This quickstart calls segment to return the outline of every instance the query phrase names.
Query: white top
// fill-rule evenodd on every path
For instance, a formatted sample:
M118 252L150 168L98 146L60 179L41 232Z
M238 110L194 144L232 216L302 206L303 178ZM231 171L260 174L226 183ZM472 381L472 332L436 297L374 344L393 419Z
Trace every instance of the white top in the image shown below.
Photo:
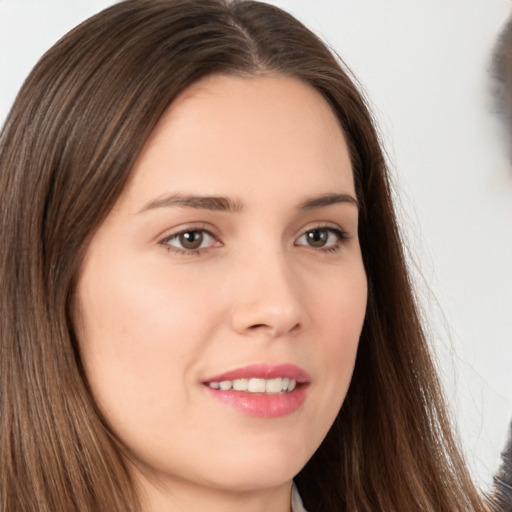
M292 512L306 512L308 511L304 508L302 500L298 491L297 487L293 483L292 490L292 498L291 500Z

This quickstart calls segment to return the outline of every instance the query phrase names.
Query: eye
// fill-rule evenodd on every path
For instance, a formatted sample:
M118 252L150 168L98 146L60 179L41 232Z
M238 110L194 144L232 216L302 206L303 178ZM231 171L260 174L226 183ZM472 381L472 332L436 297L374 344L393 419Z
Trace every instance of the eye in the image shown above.
M346 239L349 237L342 230L328 227L319 227L307 231L296 240L295 245L302 246L308 246L314 248L329 250L336 250L339 246L341 241Z
M170 250L175 250L176 252L189 253L194 253L201 249L212 247L218 243L212 234L203 229L186 229L165 238L160 242Z

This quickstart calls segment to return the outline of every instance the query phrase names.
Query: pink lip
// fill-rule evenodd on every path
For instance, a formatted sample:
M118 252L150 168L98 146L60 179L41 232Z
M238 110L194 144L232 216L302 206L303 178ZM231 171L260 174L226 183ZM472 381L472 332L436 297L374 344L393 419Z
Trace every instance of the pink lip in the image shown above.
M241 412L253 416L263 418L276 418L290 414L299 409L306 399L309 388L310 378L306 371L295 365L289 364L275 365L255 364L221 374L204 381L205 389L211 396ZM227 380L258 378L270 379L279 377L293 379L297 382L297 386L292 392L274 394L254 393L239 391L224 391L207 386L207 382L219 382Z
M208 378L203 382L218 382L228 380L258 378L269 379L282 377L296 380L299 383L307 383L311 380L309 374L304 370L296 365L290 364L269 365L267 364L253 364Z

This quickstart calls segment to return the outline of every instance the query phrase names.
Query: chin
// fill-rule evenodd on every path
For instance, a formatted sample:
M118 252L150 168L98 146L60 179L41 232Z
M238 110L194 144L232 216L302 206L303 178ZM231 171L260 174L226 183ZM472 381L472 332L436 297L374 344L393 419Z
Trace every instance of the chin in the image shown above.
M224 484L237 491L252 491L257 489L277 487L291 481L301 470L307 462L312 454L304 451L304 443L300 443L300 446L287 446L284 442L280 446L270 445L265 450L263 441L258 449L231 451L231 457L225 457L221 463L215 465L215 473L218 484Z
M236 493L251 492L259 490L276 488L289 483L308 461L310 455L295 447L284 447L266 443L262 440L259 448L238 445L222 446L217 445L216 449L207 450L208 456L193 455L177 458L173 457L150 461L146 459L137 469L152 480L161 482L162 486L171 488L176 484L197 486L213 490L224 491L228 490ZM267 449L262 448L266 445Z

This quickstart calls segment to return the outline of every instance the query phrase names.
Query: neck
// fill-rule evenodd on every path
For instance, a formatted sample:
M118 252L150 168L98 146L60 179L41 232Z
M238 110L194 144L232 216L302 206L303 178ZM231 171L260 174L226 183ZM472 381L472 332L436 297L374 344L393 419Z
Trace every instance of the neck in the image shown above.
M291 481L273 487L254 490L234 490L174 480L171 484L166 485L146 479L140 485L142 500L142 512L203 512L207 510L211 512L269 512L291 512Z

